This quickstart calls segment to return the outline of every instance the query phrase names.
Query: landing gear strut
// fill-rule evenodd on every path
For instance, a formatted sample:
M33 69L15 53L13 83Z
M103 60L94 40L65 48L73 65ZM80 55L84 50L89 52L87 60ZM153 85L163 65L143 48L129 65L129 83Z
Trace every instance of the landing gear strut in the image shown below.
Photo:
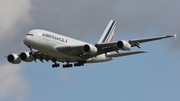
M80 55L81 61L77 62L79 63L74 63L74 67L80 66L84 66L84 65L86 62L84 58L85 53L84 55Z
M34 55L34 53L31 46L28 46L30 50L30 54L29 52L30 55Z

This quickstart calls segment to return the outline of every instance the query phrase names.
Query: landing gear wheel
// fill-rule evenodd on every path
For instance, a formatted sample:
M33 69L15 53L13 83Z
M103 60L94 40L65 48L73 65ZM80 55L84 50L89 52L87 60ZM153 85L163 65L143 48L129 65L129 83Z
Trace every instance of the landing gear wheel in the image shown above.
M56 66L53 64L52 67L53 68Z
M56 68L60 66L60 64L58 63L54 63L56 64L52 64L52 68L55 68L56 66Z
M73 65L68 63L69 64L65 64L64 63L63 68L68 68L73 67Z

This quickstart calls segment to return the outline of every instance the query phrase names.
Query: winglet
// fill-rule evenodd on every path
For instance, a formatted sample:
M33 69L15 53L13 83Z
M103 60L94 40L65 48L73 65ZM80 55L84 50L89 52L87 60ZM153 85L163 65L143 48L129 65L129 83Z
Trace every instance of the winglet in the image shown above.
M174 36L175 39L177 39L177 32Z

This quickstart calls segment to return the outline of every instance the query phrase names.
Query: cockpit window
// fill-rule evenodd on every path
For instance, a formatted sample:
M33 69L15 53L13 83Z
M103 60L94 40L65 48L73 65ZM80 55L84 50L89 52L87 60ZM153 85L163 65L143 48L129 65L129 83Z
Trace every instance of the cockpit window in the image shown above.
M28 36L33 36L33 34L25 34Z

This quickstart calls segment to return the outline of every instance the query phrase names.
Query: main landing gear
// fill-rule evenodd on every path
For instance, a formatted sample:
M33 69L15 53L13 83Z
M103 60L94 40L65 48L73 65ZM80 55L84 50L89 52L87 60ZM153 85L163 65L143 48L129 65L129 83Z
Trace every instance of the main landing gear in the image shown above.
M83 66L84 66L85 61L79 61L78 63L74 63L74 67ZM69 62L66 63L68 64L63 65L63 68L68 68L73 67L73 64L69 64Z
M80 66L84 66L85 61L84 63L84 61L79 61L79 62L74 64L74 67Z
M64 64L63 67L64 68L69 68L74 66L72 64L66 63L68 64Z
M61 66L64 68L72 68L74 66L75 67L84 66L84 63L86 62L82 61L77 62L79 63L74 63L74 65L67 62L68 63ZM60 66L60 64L56 62L53 62L55 63L51 66L54 68L56 68Z
M56 68L60 66L60 64L56 62L53 64L52 63L52 68Z

